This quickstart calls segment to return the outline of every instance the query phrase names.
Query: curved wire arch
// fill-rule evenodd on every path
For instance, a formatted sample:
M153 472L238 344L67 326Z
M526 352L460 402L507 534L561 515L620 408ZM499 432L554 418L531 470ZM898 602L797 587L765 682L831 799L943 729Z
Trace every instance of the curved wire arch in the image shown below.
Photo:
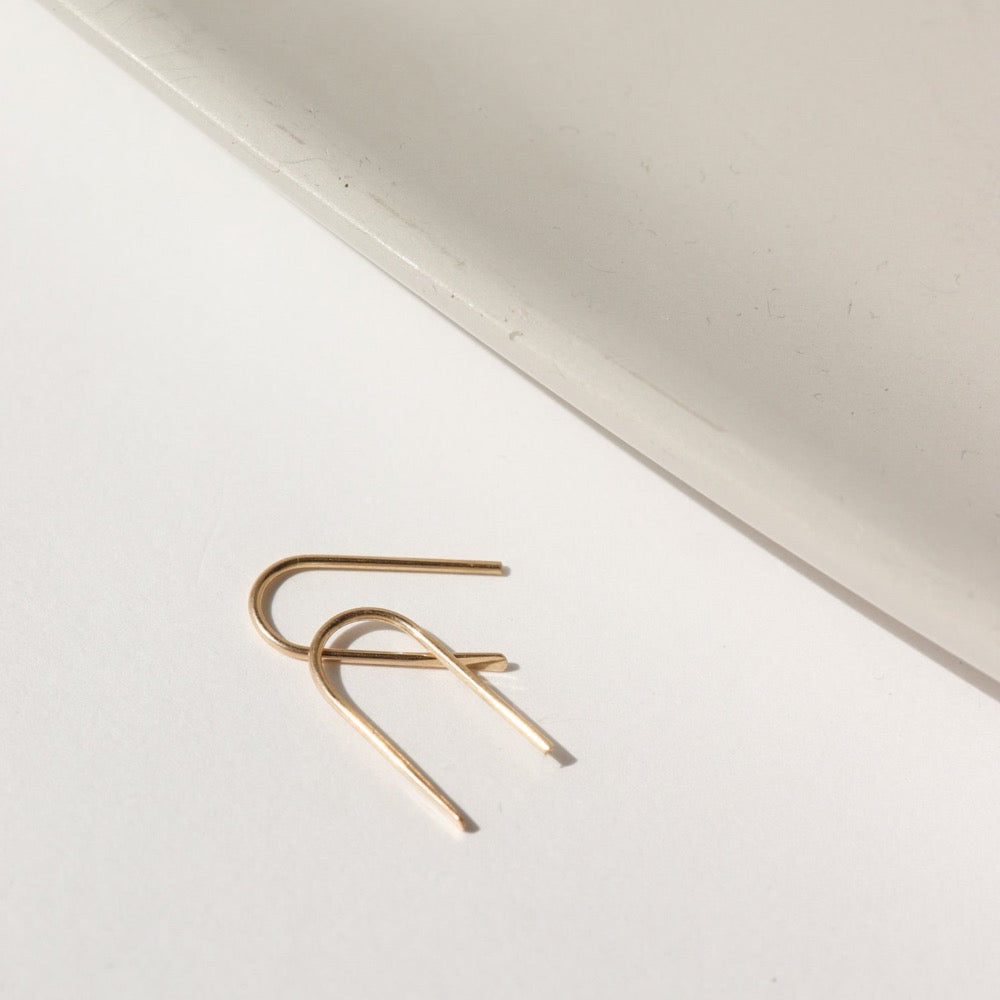
M273 623L270 613L270 601L281 582L298 573L319 570L376 571L503 576L503 564L498 561L398 558L307 554L287 557L272 564L259 575L252 586L249 597L249 613L255 629L267 643L290 657L305 660L309 655L309 648L285 638ZM443 666L432 652L402 653L383 651L338 649L325 654L344 663L367 665L433 668ZM502 672L508 668L508 660L501 653L454 653L463 666L474 670Z
M475 829L463 811L382 729L364 714L328 676L325 666L330 660L341 661L339 651L327 649L327 645L336 632L359 621L376 621L393 627L409 635L426 648L429 655L453 673L500 714L538 749L547 754L555 750L555 744L548 736L484 679L462 664L451 650L415 622L386 608L354 608L334 616L320 627L313 639L308 652L311 676L327 702L455 823L464 831Z

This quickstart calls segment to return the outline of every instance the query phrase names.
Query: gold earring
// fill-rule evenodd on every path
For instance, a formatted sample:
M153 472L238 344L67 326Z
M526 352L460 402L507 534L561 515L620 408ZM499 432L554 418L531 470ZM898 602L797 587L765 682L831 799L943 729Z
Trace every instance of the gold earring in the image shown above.
M422 769L379 727L362 713L330 679L324 667L324 658L330 651L325 647L332 636L342 628L360 621L375 621L392 626L408 634L422 644L433 657L471 688L542 752L548 754L554 749L554 744L541 730L481 677L463 665L447 647L411 620L395 612L377 608L359 608L340 613L326 622L315 635L309 650L310 671L317 686L330 704L363 736L453 820L463 832L473 828L464 813Z
M270 618L270 600L278 585L287 578L300 572L320 570L360 570L500 576L503 572L502 563L493 561L386 558L327 555L298 555L279 560L261 573L251 588L249 606L251 620L261 637L276 649L296 659L307 660L310 648L290 641L277 630ZM401 654L392 652L361 650L329 650L325 656L343 663L382 666L425 667L437 668L443 666L431 652ZM508 662L500 653L460 653L455 656L462 664L472 669L500 672L507 670Z
M456 823L464 832L474 828L468 818L440 787L379 727L362 713L328 674L327 665L347 663L447 668L473 690L543 753L552 754L559 748L548 736L475 671L503 671L508 665L505 657L495 653L456 654L427 631L401 614L382 608L357 608L335 615L320 627L308 648L291 642L279 633L270 620L268 602L277 582L296 572L318 569L356 569L501 575L501 562L397 559L310 555L290 557L274 564L260 575L251 589L249 605L252 622L266 641L286 654L309 661L311 675L324 697L347 721ZM336 632L361 621L376 621L403 631L425 647L425 653L407 654L327 648Z

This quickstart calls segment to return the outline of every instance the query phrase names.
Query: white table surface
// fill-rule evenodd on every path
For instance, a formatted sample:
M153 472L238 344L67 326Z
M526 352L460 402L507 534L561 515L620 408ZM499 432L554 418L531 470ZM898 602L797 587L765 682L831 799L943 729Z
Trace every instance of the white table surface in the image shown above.
M1000 687L922 644L767 549L539 389L322 230L30 0L9 0L0 41L2 156L0 163L0 544L6 581L0 591L0 995L15 997L216 997L995 996L1000 979L997 763L1000 756ZM502 649L520 668L496 684L577 756L566 769L539 755L446 675L344 668L348 689L469 811L480 831L455 834L318 697L303 665L272 652L251 631L244 604L253 576L273 559L300 551L499 558L512 570L504 579L317 574L288 583L275 603L279 622L298 638L343 607L378 603L414 616L459 649Z

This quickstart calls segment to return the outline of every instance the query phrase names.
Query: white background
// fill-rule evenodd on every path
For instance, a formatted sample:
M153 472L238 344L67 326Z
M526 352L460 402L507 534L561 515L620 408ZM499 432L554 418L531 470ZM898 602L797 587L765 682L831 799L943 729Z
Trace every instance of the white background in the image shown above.
M0 224L0 540L5 582L0 593L0 995L16 997L214 997L995 996L1000 977L997 764L1000 753L1000 689L788 564L536 387L280 199L266 185L29 0L8 0L0 43ZM280 625L299 640L344 607L378 603L411 615L459 649L502 649L520 668L496 683L578 758L560 770L445 674L345 669L347 688L471 814L481 830L458 835L319 699L301 662L283 659L253 634L244 605L251 580L271 560L300 551L504 559L505 579L316 574L287 583L274 605Z

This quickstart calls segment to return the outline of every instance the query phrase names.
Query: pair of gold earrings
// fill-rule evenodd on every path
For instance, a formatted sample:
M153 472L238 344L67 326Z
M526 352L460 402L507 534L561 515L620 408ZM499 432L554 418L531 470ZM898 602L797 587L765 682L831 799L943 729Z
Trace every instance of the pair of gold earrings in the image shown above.
M258 632L271 646L294 658L308 660L312 676L322 695L352 726L465 831L474 828L466 816L438 785L382 730L356 707L330 673L328 667L345 663L375 666L446 667L500 714L542 752L551 755L558 746L481 676L481 672L506 670L507 658L497 653L454 653L419 625L397 612L380 608L356 608L333 616L318 629L309 647L290 642L275 628L270 615L270 602L279 583L296 573L313 570L357 570L488 575L502 575L503 568L500 562L388 558L324 555L299 555L280 560L261 573L250 590L249 613ZM335 635L346 627L364 622L382 623L410 635L426 650L411 654L327 647Z

